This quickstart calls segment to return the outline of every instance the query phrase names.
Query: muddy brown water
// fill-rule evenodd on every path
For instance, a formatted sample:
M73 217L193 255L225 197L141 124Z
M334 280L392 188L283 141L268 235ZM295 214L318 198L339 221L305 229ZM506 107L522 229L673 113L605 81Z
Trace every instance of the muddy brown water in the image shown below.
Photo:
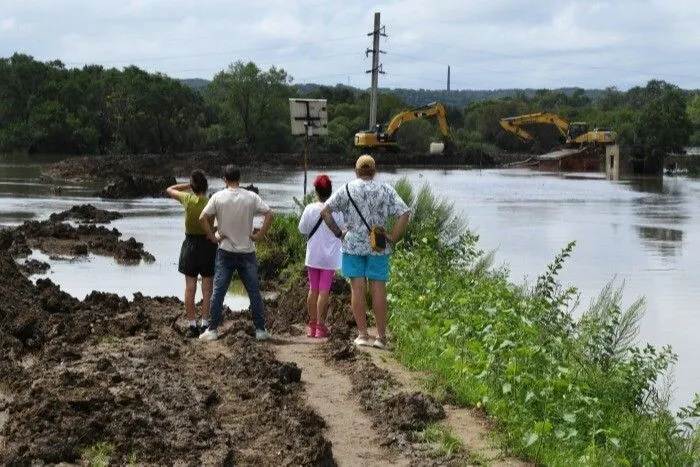
M611 182L600 179L577 179L523 170L494 169L486 170L397 169L380 174L382 179L392 181L404 176L416 184L428 183L434 190L453 201L472 229L480 235L480 244L484 250L496 249L496 264L508 264L513 282L532 284L558 252L572 239L578 243L560 276L564 284L577 286L581 292L581 310L612 279L625 284L624 303L628 305L641 295L647 298L647 311L641 327L640 340L659 346L670 344L680 358L673 374L673 406L685 405L700 388L700 370L694 361L700 353L700 342L694 337L700 321L695 305L700 299L700 291L695 280L700 261L700 181L681 177L668 177L657 181ZM110 223L127 237L132 236L144 243L144 248L155 256L156 262L134 266L116 264L112 258L93 256L78 262L52 261L37 252L34 257L52 264L47 276L71 294L82 298L94 289L129 296L137 291L150 295L183 297L182 279L176 271L177 255L182 238L181 206L169 199L149 199L104 201L92 196L98 187L67 183L62 185L61 196L52 195L52 185L41 181L37 165L0 164L0 225L15 225L27 219L46 219L51 214L88 202L98 207L121 212L125 216ZM302 196L303 172L296 170L243 170L243 182L257 185L264 199L278 212L293 209L293 198ZM351 170L327 170L336 187L353 176ZM247 307L247 298L232 294L227 297L227 304L234 309ZM212 189L222 188L223 182L213 177L209 182ZM308 175L309 184L320 170L311 170Z

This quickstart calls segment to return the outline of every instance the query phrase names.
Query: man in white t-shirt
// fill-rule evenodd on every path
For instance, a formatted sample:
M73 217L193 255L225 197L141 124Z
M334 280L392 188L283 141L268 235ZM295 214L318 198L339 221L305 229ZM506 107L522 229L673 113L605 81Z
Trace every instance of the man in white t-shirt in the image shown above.
M199 220L208 238L219 245L216 256L214 283L211 301L209 327L199 338L203 340L214 340L218 338L217 328L221 322L223 302L234 271L237 271L249 297L253 323L255 327L256 339L261 340L269 339L269 335L265 329L264 310L258 275L258 266L254 243L264 238L271 225L273 214L268 205L264 203L258 194L240 187L240 170L231 164L224 168L224 179L226 188L212 195L200 216ZM256 214L264 215L263 224L257 232L253 234L253 221ZM214 233L211 224L212 217L216 219L218 230Z

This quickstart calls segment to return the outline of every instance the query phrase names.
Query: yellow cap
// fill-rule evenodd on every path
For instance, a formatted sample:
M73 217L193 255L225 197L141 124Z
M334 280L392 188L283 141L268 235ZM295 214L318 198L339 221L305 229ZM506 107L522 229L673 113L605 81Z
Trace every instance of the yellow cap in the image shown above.
M359 157L356 162L356 170L362 169L362 168L366 169L370 169L375 170L375 161L373 157L366 154Z

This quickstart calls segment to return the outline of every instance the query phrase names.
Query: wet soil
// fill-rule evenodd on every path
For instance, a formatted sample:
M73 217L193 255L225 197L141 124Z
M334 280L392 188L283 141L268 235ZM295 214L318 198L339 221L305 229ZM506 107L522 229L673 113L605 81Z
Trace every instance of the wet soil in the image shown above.
M49 220L56 222L58 221L73 220L83 223L108 224L113 220L120 219L124 216L121 213L97 208L90 204L72 206L70 209L57 213L50 214Z
M34 285L22 275L7 252L0 252L0 266L4 273L0 278L0 373L0 463L14 465L89 461L96 451L102 451L113 465L152 463L190 465L334 465L330 444L323 434L325 421L304 404L299 367L277 361L268 347L254 340L249 318L240 315L227 322L225 338L211 344L185 339L179 321L183 305L177 298L135 296L132 300L95 291L82 302L64 293L48 279Z
M103 198L110 199L124 199L146 197L167 197L166 188L177 183L174 176L159 176L139 175L123 174L112 181L99 192L96 195Z
M17 258L25 257L31 254L32 250L36 249L56 259L74 259L86 256L91 253L101 255L114 257L119 263L136 264L141 261L152 262L155 258L148 252L143 249L143 244L132 237L126 240L121 239L121 233L116 229L111 229L93 224L81 224L77 226L49 219L45 221L26 221L22 224L14 228L0 230L0 250L6 250L13 256Z

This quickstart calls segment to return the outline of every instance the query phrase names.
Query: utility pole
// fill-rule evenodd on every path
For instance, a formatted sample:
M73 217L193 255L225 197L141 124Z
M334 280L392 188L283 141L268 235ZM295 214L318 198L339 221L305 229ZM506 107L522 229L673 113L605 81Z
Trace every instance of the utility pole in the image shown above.
M450 89L450 67L448 64L447 71L447 90L449 93Z
M370 108L369 129L373 129L376 125L377 121L378 93L378 74L385 74L379 61L379 53L386 53L380 50L379 46L380 36L387 37L385 31L385 27L380 25L380 12L375 12L374 19L374 31L366 35L373 36L373 48L366 50L366 57L372 52L372 69L365 71L371 74L371 95Z

